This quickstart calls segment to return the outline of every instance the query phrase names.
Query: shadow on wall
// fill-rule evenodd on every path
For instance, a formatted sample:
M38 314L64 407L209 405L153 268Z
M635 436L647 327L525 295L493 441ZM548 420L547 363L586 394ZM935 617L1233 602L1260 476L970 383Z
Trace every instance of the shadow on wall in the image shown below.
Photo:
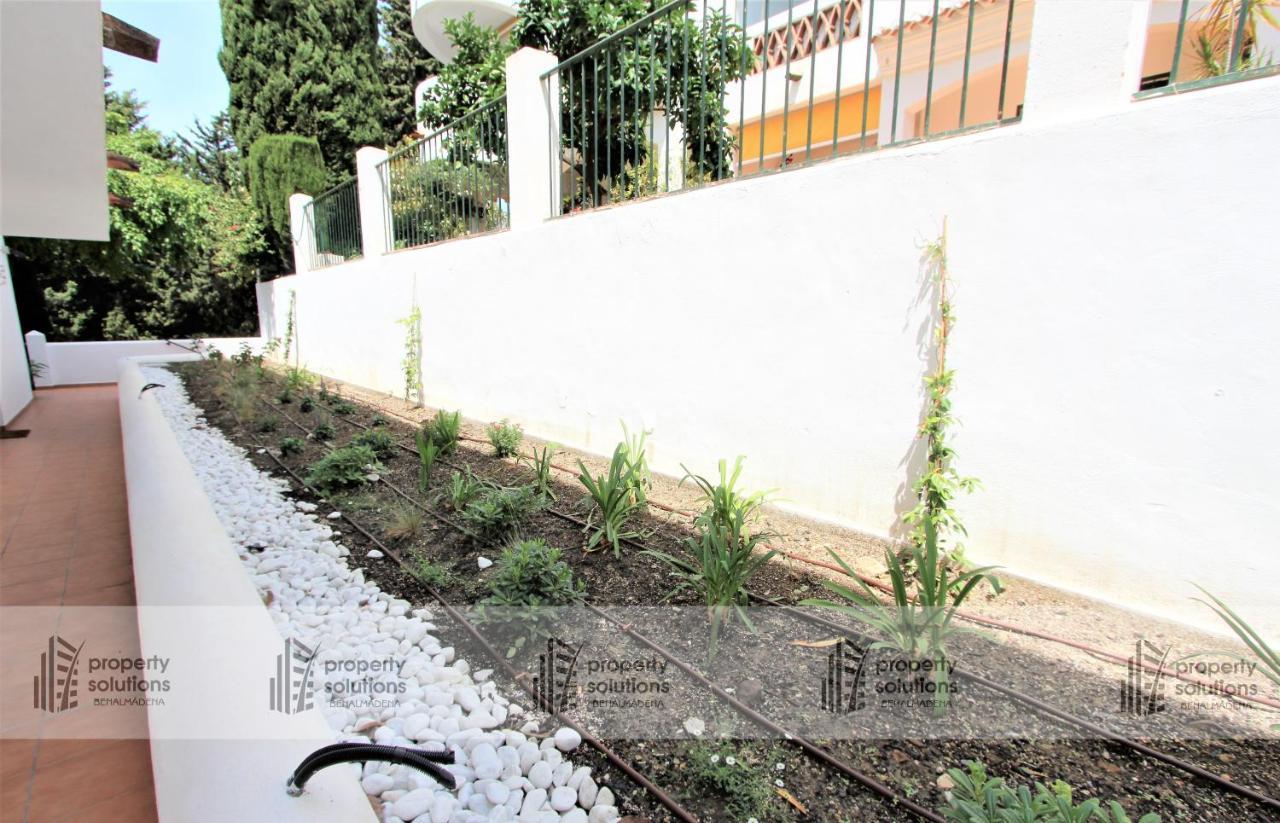
M939 259L929 248L930 244L927 240L921 247L919 262L919 286L915 299L906 312L904 332L922 305L927 308L915 334L917 356L924 366L917 390L920 404L917 429L907 449L898 464L902 477L895 493L894 506L895 518L886 531L894 541L907 541L911 530L903 518L918 504L918 497L914 487L918 478L922 477L926 469L928 453L928 442L921 434L921 428L929 412L930 396L925 386L925 379L938 368L939 350L936 329L941 317L940 304Z

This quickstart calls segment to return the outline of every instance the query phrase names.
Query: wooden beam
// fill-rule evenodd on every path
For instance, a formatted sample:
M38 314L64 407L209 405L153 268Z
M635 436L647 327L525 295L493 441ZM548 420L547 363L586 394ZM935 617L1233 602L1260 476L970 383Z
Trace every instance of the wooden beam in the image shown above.
M107 151L107 164L108 168L130 172L137 172L141 169L138 163L132 159L112 151Z
M129 198L123 197L109 192L108 197L109 206L114 206L123 209L131 209L135 203Z
M159 39L144 31L124 22L110 14L102 12L103 44L105 48L153 62L158 61Z

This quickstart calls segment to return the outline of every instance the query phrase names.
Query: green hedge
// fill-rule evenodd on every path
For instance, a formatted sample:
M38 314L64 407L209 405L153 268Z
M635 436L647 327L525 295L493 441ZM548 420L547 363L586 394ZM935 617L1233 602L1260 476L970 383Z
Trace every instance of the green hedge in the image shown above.
M282 135L264 135L253 142L249 149L248 162L249 185L254 203L268 229L268 236L287 268L291 259L289 198L293 193L318 194L326 188L327 171L319 144L315 138L286 134Z

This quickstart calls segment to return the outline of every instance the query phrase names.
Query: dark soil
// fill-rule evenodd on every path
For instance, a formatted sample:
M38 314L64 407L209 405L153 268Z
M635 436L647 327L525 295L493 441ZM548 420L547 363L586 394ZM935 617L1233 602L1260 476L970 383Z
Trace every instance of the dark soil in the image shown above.
M821 742L832 754L932 809L947 805L938 781L944 770L976 759L1011 783L1066 781L1077 797L1119 801L1134 818L1155 811L1165 820L1241 821L1279 819L1266 809L1172 767L1044 717L989 689L962 680L965 671L975 672L1150 744L1262 792L1273 792L1280 781L1280 747L1251 728L1236 728L1219 719L1211 723L1178 704L1158 717L1126 718L1115 710L1123 670L1112 679L1083 675L1063 662L983 637L964 638L952 649L960 681L944 719L863 712L835 716L816 703L813 688L825 672L827 647L811 645L832 638L833 631L777 609L752 609L758 636L732 625L723 635L714 659L707 661L706 628L696 624L697 600L679 591L667 565L627 545L617 559L610 550L585 553L586 533L563 517L542 510L525 521L520 533L559 547L594 605L605 607L625 621L786 727ZM661 713L604 742L703 820L730 820L724 800L703 781L690 755L695 742L680 728L683 718L701 718L712 736L731 738L742 763L783 761L785 790L808 812L804 815L777 795L762 820L899 820L910 816L750 723L685 675L674 676ZM466 611L489 593L477 558L497 559L501 546L482 546L444 522L457 516L435 497L453 470L468 466L476 475L507 486L530 482L534 472L510 459L495 458L487 446L467 440L435 467L429 493L419 494L417 456L403 449L383 460L382 482L326 501L295 484L297 497L319 502L321 515L338 507L414 567L423 560L448 572L436 588L446 601ZM353 415L334 414L321 403L304 413L298 403L278 404L278 378L268 373L262 395L276 410L261 408L257 421L238 421L214 391L215 372L207 363L177 366L194 403L264 471L281 474L274 456L284 436L303 437L321 421L330 421L338 434L331 445L306 438L303 453L278 458L300 476L327 450L368 427L380 411L357 401ZM330 523L353 553L349 561L387 592L432 610L436 602L419 580L391 558L367 559L371 541L343 520ZM751 582L752 592L790 604L826 594L820 578L777 562L767 564ZM667 820L664 808L586 746L575 755L616 793L622 813ZM656 509L635 521L646 546L675 554L689 534L688 520ZM601 621L592 635L593 653L623 658L652 656L619 630ZM480 645L436 611L439 631L479 668L490 665ZM581 488L556 475L554 510L586 519ZM418 535L395 540L384 537L388 526L419 506L426 510ZM616 720L581 704L568 713L588 728L617 729ZM412 445L414 428L391 416L386 425L401 444ZM509 626L486 626L485 633L500 650L510 643ZM517 668L535 671L533 655L522 652L511 657ZM496 667L495 675L509 696L520 688ZM275 416L279 428L263 433L262 418ZM1202 730L1197 739L1184 739L1189 725ZM821 619L845 621L824 609Z

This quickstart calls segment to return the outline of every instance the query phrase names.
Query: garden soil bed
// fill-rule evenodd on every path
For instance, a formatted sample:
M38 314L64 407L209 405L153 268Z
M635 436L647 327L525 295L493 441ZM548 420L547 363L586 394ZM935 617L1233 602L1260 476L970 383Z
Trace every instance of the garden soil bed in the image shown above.
M1131 813L1157 812L1166 820L1244 821L1270 819L1262 808L1172 768L1035 715L1027 708L973 684L952 696L943 734L923 717L916 736L875 716L851 715L841 733L816 736L833 754L927 806L941 810L946 801L938 779L945 769L975 759L1013 783L1065 781L1076 789L1076 798L1116 799ZM831 729L832 718L815 702L813 689L794 687L796 666L822 666L822 652L807 646L831 639L833 632L770 609L753 609L758 637L736 627L727 632L713 661L706 660L705 633L688 625L697 603L685 594L671 595L675 583L665 563L626 547L618 559L609 551L585 552L582 529L544 511L531 517L521 532L561 548L591 603L614 611L724 687L747 694L758 711L818 730ZM607 744L704 820L734 820L723 797L702 778L708 740L723 737L741 762L776 771L795 806L776 793L760 820L900 820L908 816L809 758L795 745L770 738L685 676L678 677L654 729L606 740ZM203 363L177 366L194 403L264 471L281 474L269 450L299 475L332 445L341 445L380 415L400 443L411 444L414 427L398 416L425 419L429 413L343 385L342 395L356 403L352 415L334 414L321 403L304 413L296 402L278 405L279 376L268 371L261 395L265 405L254 421L239 421L215 392L213 367ZM1011 635L986 635L957 642L953 656L974 671L1102 724L1113 720L1123 667L1109 667L1070 649ZM1206 718L1199 707L1170 701L1169 711L1114 728L1264 793L1280 783L1280 747L1263 730L1275 717L1243 709ZM482 546L428 515L416 537L385 542L403 557L425 560L448 572L435 588L460 609L475 605L489 593L478 558L497 559L500 546ZM862 562L884 549L879 541L770 509L766 526L786 543L788 551L819 555L828 546ZM387 592L416 604L430 605L431 597L419 580L388 558L369 559L370 541L342 520L331 522L353 553L349 561ZM412 506L383 483L324 500L301 488L296 495L347 514L378 536ZM824 595L823 575L806 565L774 561L751 580L751 591L789 604ZM492 455L479 424L465 424L465 439L447 460L503 485L528 483L534 474L528 467ZM575 756L614 790L622 813L666 820L664 809L596 754L584 749ZM636 521L646 546L675 553L690 532L687 516L653 509ZM402 450L383 460L382 477L443 518L454 514L417 488L417 458ZM1082 610L1051 590L1012 580L1007 594L974 610L995 615L1017 610L995 605L1008 598L1057 610ZM655 476L653 498L678 509L696 509L696 495L670 478ZM556 507L586 518L581 488L569 475L555 473ZM338 435L330 445L307 439L300 454L280 456L279 443L286 436L302 437L322 421L330 421ZM441 633L480 667L486 655L461 629L441 624ZM620 656L651 655L620 632L603 631L600 643ZM601 458L565 452L556 461L569 466L580 458L596 473L604 470ZM706 722L704 740L691 739L680 722L691 717ZM605 721L583 706L569 713L591 730ZM1164 637L1204 643L1179 627L1160 626ZM450 468L438 464L432 476L435 488L445 486ZM516 697L519 686L495 674L504 693ZM1197 724L1198 739L1186 739L1188 724Z

